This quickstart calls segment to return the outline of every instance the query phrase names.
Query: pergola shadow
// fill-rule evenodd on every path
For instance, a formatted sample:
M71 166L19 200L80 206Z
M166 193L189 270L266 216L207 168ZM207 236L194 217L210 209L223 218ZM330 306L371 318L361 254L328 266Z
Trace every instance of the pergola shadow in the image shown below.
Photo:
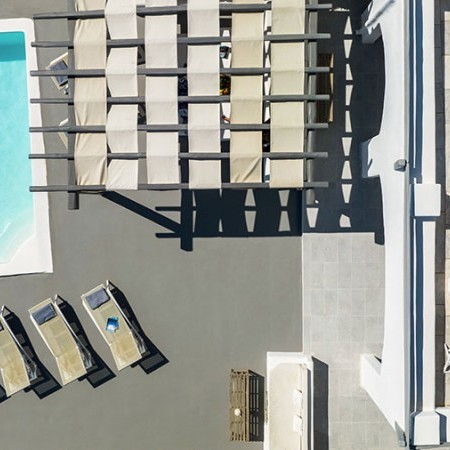
M195 238L225 238L280 237L301 236L301 220L302 196L301 191L293 190L256 189L251 191L241 190L212 190L182 191L180 206L160 206L152 209L116 192L103 193L103 197L167 229L167 232L156 233L156 237L163 239L180 239L180 246L182 250L193 251L193 242ZM177 222L163 215L164 212L178 213L181 221ZM253 205L248 204L250 194L254 201Z
M379 134L384 104L385 75L384 70L384 52L382 39L371 45L364 45L356 32L359 27L358 19L369 1L351 2L349 11L343 9L340 13L324 11L320 25L330 31L328 24L332 21L331 40L319 42L319 54L332 54L334 58L333 77L334 81L333 94L333 121L327 130L317 134L317 147L329 149L329 159L314 162L313 179L327 179L330 187L306 192L304 232L325 233L374 233L375 242L384 245L384 231L381 186L379 178L364 178L361 155L361 144Z

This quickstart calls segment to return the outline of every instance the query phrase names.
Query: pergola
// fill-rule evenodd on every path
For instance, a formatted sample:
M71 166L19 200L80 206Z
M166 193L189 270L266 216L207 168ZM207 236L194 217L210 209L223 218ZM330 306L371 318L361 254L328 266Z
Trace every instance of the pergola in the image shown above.
M222 189L255 189L259 188L292 189L327 187L327 182L311 181L311 163L304 162L327 157L327 152L315 151L315 132L328 128L328 122L318 123L316 102L330 102L330 95L317 93L317 76L331 72L329 67L318 67L317 40L330 38L330 34L318 33L318 12L332 8L330 4L319 4L314 0L234 0L230 2L215 0L145 0L68 0L70 12L35 14L34 20L63 19L68 21L69 41L33 42L35 48L68 48L68 69L32 71L31 75L42 77L68 77L69 96L31 99L31 103L68 105L67 125L31 127L30 132L67 133L67 150L59 153L31 154L30 159L64 160L68 162L68 185L31 186L33 192L69 192L69 209L78 208L78 193L129 190ZM221 80L225 75L231 81L230 92L220 96ZM231 50L231 59L219 57L224 46ZM145 175L140 174L139 159L146 159ZM187 82L187 92L180 92L180 78ZM186 118L182 121L180 109L184 104L187 110Z

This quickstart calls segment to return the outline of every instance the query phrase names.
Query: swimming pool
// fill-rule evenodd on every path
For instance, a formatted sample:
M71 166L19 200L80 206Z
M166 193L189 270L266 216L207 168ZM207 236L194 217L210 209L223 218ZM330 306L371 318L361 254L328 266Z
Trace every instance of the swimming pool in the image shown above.
M4 263L9 261L20 245L34 233L34 215L33 198L29 190L32 179L31 166L28 156L30 152L28 99L25 42L25 34L21 32L2 32L0 36L0 262Z
M44 153L44 143L42 134L30 135L29 126L42 126L41 111L39 105L29 103L30 97L41 97L38 79L29 76L30 71L38 68L36 51L30 46L34 38L34 25L31 19L0 19L0 276L16 275L29 273L52 272L53 268L52 262L48 204L48 194L32 194L29 190L30 185L40 185L47 184L46 166L44 161L31 161L28 157L29 153Z

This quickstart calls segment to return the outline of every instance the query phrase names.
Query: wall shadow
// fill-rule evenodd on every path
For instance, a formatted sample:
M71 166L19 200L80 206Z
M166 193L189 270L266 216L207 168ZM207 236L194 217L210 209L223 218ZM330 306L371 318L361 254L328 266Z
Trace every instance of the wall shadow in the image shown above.
M329 417L328 406L329 384L329 369L327 364L313 357L314 369L314 390L313 397L314 403L314 428L313 432L314 438L314 446L315 450L329 450Z
M18 341L24 350L37 366L37 378L31 385L29 388L25 389L26 392L32 390L41 400L62 388L61 386L39 359L23 326L19 318L13 312L8 309L9 314L4 317Z
M360 26L360 15L368 1L353 1L349 10L345 8L349 3L339 2L337 6L343 6L341 11L325 11L320 15L319 32L331 32L331 39L319 41L318 54L333 55L333 120L328 129L316 134L316 146L318 151L328 151L328 159L314 161L312 180L328 180L329 187L308 192L305 213L304 232L325 233L369 233L373 233L376 244L384 245L384 231L381 186L379 178L362 178L362 163L360 147L362 143L379 134L384 104L385 77L384 68L384 51L382 39L371 45L363 44L356 31Z
M126 297L121 290L111 283L111 290L117 302L129 320L136 329L139 335L143 340L146 348L146 352L143 355L141 360L132 365L132 367L140 366L143 371L147 374L149 374L169 363L169 361L163 353L158 348L147 336L144 332Z
M89 369L87 374L79 379L80 382L85 379L90 383L93 388L97 388L112 379L116 376L106 363L102 359L94 349L90 343L84 330L72 306L66 301L60 297L58 297L60 301L59 306L66 319L77 337L89 352L92 358L93 366Z

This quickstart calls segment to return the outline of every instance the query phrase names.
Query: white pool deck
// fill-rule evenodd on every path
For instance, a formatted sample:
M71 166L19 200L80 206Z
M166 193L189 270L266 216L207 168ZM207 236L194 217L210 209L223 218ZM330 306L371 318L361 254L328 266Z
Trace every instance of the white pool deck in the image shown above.
M34 234L22 244L10 261L6 263L0 263L0 276L6 276L37 273L51 273L53 269L49 221L49 214L48 195L44 193L33 193L34 209ZM0 20L0 33L7 32L23 32L25 36L27 68L28 73L32 70L37 70L38 66L36 50L31 47L31 42L35 40L34 22L30 19L21 18L17 19L8 19ZM45 160L32 160L32 180L34 185L41 185L46 183L47 176ZM41 109L39 104L29 104L29 122L31 127L37 127L42 125ZM31 153L45 153L44 142L42 134L33 132L30 136L30 146ZM28 98L40 98L39 79L28 76Z

